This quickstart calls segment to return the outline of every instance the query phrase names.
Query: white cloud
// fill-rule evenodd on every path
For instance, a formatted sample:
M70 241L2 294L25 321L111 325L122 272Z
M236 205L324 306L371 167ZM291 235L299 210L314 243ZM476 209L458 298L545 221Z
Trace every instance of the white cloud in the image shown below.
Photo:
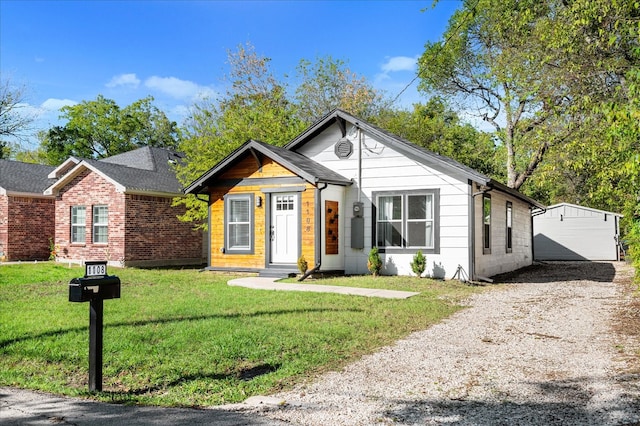
M67 106L72 106L78 104L75 101L67 99L59 99L49 98L41 104L39 109L43 111L59 111L62 107Z
M212 96L215 92L210 88L205 86L201 86L191 81L179 79L175 77L167 77L151 76L144 82L145 86L151 89L157 90L174 98L195 100L204 98L208 96Z
M128 73L126 74L121 74L113 77L106 85L106 87L113 88L121 86L125 86L130 87L134 89L138 87L140 83L140 79L138 79L135 73Z
M387 58L387 62L381 66L383 73L387 74L391 72L408 71L415 71L417 67L417 57L397 56Z

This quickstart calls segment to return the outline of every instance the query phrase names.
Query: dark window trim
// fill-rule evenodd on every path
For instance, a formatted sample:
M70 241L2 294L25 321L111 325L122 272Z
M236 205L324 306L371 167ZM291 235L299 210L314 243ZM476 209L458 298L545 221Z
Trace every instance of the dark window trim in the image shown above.
M506 248L505 246L506 253L513 253L513 205L511 201L506 201L505 220L505 240ZM509 211L511 214L511 222L509 225Z
M399 195L403 197L403 206L407 205L406 198L409 195L432 194L434 202L434 248L429 248L413 247L407 248L405 239L403 234L403 247L379 247L379 253L414 254L419 250L426 254L440 254L440 188L427 189L377 191L372 192L372 246L377 246L377 200L379 196ZM406 215L403 213L403 233L406 229Z
M493 211L491 200L491 195L484 193L482 199L482 203L481 207L482 211L482 234L483 250L483 254L491 254L491 232ZM488 236L485 223L485 212L484 208L485 204L485 200L489 200L489 213Z
M254 254L255 250L255 246L254 242L255 238L254 195L253 193L241 193L237 194L226 194L224 197L224 249L226 254ZM250 249L233 249L229 247L228 223L229 211L229 201L233 199L248 199L249 203L249 212L250 216L249 219L250 223L249 228L250 236L249 241Z

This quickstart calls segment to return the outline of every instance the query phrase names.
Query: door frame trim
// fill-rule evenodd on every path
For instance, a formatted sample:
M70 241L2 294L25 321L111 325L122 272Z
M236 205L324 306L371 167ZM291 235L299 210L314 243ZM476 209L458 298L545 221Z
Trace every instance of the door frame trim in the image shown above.
M298 258L300 257L302 248L302 219L301 193L307 188L303 187L284 187L274 191L273 188L262 190L265 194L265 211L266 215L265 220L265 268L281 268L284 266L292 266L296 267ZM297 240L296 261L289 263L276 263L272 262L272 256L270 232L272 221L272 199L274 194L281 194L284 193L290 193L294 195L297 211Z

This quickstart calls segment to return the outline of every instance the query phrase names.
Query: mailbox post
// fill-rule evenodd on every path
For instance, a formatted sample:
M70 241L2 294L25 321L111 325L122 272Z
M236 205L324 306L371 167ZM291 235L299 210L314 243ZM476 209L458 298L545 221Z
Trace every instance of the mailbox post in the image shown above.
M85 277L72 279L69 285L69 302L90 302L89 349L89 392L102 391L103 315L103 300L108 299L120 298L120 279L116 276L107 276L107 261L93 261L85 263Z

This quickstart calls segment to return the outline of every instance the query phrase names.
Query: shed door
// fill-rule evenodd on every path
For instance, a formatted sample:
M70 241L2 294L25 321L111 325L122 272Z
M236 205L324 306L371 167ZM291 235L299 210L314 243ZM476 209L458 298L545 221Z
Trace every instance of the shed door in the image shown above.
M298 197L296 193L276 193L272 194L271 211L271 228L270 232L271 240L271 263L297 263L299 248L299 230Z

